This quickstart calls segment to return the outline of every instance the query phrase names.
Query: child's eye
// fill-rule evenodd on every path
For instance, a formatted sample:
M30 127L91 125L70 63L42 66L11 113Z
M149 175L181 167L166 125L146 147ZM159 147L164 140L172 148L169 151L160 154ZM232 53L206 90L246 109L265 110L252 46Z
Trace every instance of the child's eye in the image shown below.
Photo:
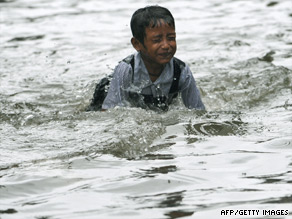
M153 41L154 43L158 43L161 42L161 39L154 39Z
M168 37L168 40L173 41L175 41L176 38L174 37Z

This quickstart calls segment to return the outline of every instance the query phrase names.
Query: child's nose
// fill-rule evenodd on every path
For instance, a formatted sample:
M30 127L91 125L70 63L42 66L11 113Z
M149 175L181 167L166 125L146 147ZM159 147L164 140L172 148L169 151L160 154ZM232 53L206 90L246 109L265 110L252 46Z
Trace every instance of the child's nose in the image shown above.
M162 42L162 46L160 46L164 49L168 49L170 46L168 41L166 40L168 39L164 39Z

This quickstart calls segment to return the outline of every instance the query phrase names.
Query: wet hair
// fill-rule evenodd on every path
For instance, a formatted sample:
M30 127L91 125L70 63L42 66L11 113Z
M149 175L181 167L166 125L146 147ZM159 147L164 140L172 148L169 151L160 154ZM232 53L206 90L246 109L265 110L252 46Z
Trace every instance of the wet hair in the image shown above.
M146 28L151 26L152 28L161 25L162 21L175 28L175 22L173 17L170 11L166 8L159 6L146 6L148 7L141 8L134 12L132 16L130 24L133 37L135 37L138 41L144 45L144 39L146 35Z

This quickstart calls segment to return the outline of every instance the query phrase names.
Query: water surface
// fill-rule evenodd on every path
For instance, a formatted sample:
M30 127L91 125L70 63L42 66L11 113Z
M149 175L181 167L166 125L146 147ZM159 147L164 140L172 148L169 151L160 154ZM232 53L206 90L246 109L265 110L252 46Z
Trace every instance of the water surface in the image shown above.
M49 219L74 218L266 218L261 213L257 216L221 216L221 211L226 209L277 210L289 210L290 215L272 217L277 218L292 218L292 128L292 68L291 1L233 1L227 0L189 1L126 1L108 0L92 1L2 0L0 4L0 200L0 218L44 218ZM179 100L166 114L132 108L118 108L103 112L86 112L85 108L89 104L96 83L105 75L110 73L119 61L134 51L130 44L131 33L129 27L130 17L136 9L151 4L159 4L170 9L176 20L178 50L176 56L186 62L192 69L206 107L206 112L185 109Z

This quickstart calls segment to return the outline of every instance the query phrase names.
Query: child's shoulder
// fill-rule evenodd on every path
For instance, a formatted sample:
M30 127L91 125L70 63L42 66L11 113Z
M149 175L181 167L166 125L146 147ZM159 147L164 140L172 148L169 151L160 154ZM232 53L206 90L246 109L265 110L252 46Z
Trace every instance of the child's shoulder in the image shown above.
M175 57L173 57L174 63L176 65L182 69L184 69L186 66L185 62L184 62L181 60Z
M135 54L130 54L132 55L129 55L121 61L124 62L128 64L132 64L130 63L134 61L134 58Z
M117 66L116 65L116 70L121 69L121 68L125 70L130 68L130 66L133 70L134 66L134 62L135 56L136 55L132 54L119 61L119 62Z
M133 69L134 63L134 54L132 54L119 61L115 69L115 71L125 70L129 70L132 66Z

